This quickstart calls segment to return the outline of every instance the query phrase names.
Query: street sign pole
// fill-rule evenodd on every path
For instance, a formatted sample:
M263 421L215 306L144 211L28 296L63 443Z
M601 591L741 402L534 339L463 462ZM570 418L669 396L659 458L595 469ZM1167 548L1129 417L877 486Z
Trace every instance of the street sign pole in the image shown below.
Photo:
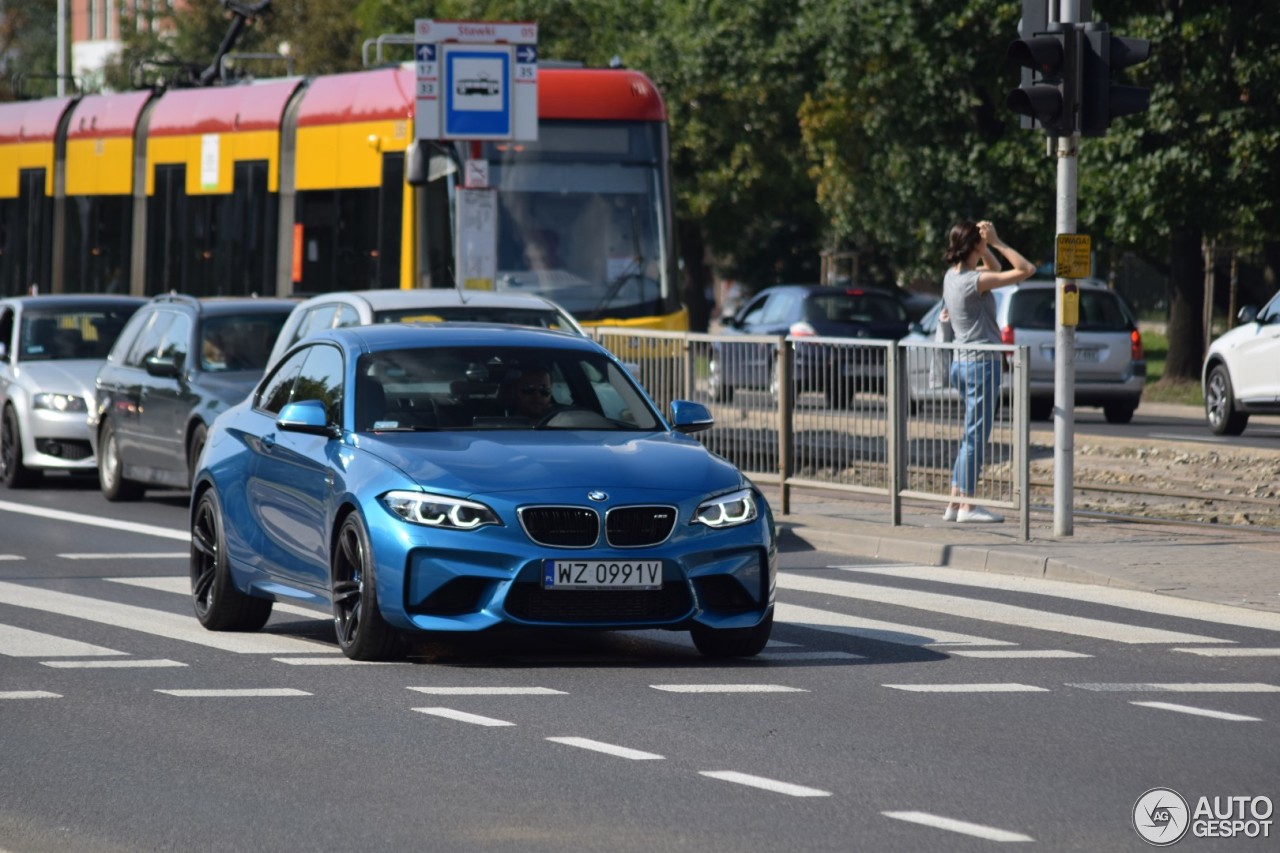
M1075 336L1075 317L1068 302L1078 298L1075 281L1064 278L1059 271L1056 283L1058 309L1055 313L1054 394L1054 535L1062 537L1073 535L1074 431ZM1077 220L1078 171L1078 148L1080 136L1077 130L1057 140L1057 196L1056 229L1058 235L1075 233ZM1080 0L1063 0L1059 8L1061 23L1073 28L1080 23Z

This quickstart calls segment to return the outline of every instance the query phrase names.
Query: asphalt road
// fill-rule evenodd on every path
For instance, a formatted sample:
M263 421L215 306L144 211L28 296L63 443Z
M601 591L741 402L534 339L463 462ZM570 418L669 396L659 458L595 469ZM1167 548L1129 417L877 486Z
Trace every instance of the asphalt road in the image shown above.
M341 658L324 614L278 609L264 632L216 635L199 628L185 596L185 498L161 492L136 505L106 504L92 483L49 478L44 489L0 494L0 849L8 851L432 850L969 851L1013 840L1051 850L1147 850L1133 826L1133 805L1149 789L1167 785L1195 807L1199 797L1279 797L1280 621L1274 615L1099 588L887 564L846 555L796 550L783 554L775 641L758 660L705 662L682 633L518 632L420 644L402 664L356 665ZM1177 849L1275 849L1275 826L1268 840L1184 838Z

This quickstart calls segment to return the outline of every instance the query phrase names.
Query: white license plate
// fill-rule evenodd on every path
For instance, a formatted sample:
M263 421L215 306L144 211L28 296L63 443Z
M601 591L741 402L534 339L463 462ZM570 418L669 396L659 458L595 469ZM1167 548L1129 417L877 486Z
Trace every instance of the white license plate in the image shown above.
M1097 363L1099 360L1099 350L1095 348L1089 349L1076 349L1075 354L1075 362ZM1047 350L1048 360L1053 362L1055 355L1056 349L1051 348Z
M561 560L545 559L543 567L543 585L545 589L660 589L662 585L662 560L603 561L597 560Z

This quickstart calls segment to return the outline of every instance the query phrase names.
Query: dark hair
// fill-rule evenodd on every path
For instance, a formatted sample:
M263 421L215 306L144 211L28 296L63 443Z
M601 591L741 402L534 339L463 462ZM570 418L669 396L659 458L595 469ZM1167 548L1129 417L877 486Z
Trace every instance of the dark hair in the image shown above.
M949 265L961 262L969 256L982 240L977 224L969 220L963 220L952 227L949 234L947 247L943 260Z

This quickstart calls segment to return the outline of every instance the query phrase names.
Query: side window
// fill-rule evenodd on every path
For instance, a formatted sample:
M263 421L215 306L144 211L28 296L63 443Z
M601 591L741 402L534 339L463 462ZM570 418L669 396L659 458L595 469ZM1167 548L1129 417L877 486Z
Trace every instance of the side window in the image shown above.
M149 320L153 317L151 313L139 310L131 316L113 345L111 350L107 357L112 363L122 363L142 330L149 325Z
M306 359L294 385L291 402L306 400L318 400L324 403L328 424L342 424L343 374L343 359L340 351L335 347L322 344L308 348Z
M188 316L181 314L174 314L173 320L169 324L161 341L159 347L158 355L172 361L180 367L185 365L190 346L192 323Z
M12 337L14 322L14 314L13 310L7 308L0 311L0 361L9 361L11 357L13 341Z
M1258 322L1264 324L1280 323L1280 293L1277 293L1263 308L1259 313L1258 318Z
M317 331L332 328L334 318L337 308L333 305L321 305L312 309L302 318L291 344Z
M333 326L335 328L339 328L360 325L360 318L358 313L352 306L343 304L339 310L339 316Z
M278 365L277 369L271 374L260 388L255 404L257 408L270 415L276 415L289 401L293 386L303 363L310 351L308 347L296 352Z
M155 311L150 313L149 320L130 348L124 360L125 365L136 367L142 367L147 356L158 352L161 342L164 338L169 326L174 321L174 316L171 312Z
M743 325L757 325L763 321L767 304L771 297L767 296L761 296L747 306L744 312L742 321Z
M796 296L791 294L775 294L770 300L760 321L767 324L784 322L791 319L791 311L796 302Z

